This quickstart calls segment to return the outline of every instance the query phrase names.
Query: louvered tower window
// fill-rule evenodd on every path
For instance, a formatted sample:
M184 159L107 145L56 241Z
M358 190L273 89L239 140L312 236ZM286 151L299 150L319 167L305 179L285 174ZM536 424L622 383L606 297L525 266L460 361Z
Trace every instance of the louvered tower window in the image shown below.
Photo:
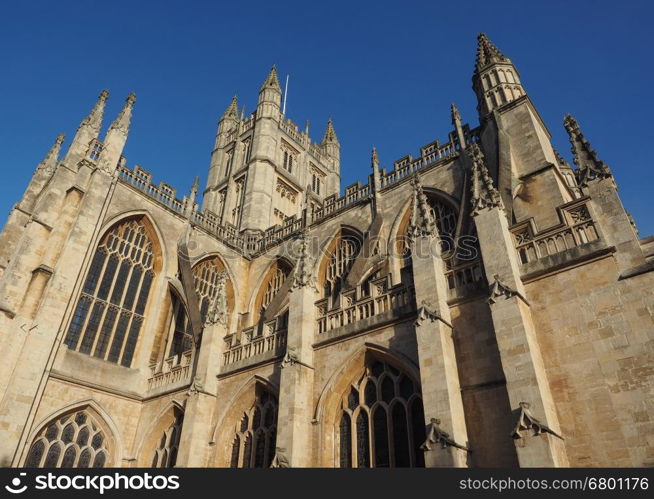
M341 417L338 423L340 462L340 467L424 467L424 452L418 447L425 441L425 426L422 402L419 388L415 382L408 376L389 364L376 360L366 367L366 371L359 381L350 388L343 398Z
M115 226L104 236L95 253L86 277L65 341L68 348L128 367L131 365L135 349L143 322L150 289L155 275L153 265L153 245L142 222L138 220L130 220Z
M24 467L47 468L104 468L109 458L109 452L106 446L106 438L104 433L93 417L86 411L78 411L61 417L45 426L39 433L32 444L25 462Z

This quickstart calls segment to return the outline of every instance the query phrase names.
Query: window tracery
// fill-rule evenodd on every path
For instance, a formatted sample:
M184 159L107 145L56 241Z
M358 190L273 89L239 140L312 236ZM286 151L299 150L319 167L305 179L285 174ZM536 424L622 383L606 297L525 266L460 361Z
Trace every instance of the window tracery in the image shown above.
M153 244L142 221L134 219L116 225L104 236L95 253L89 269L65 339L68 348L128 367L130 367L142 325L148 297L154 277L154 263Z
M175 419L168 428L164 431L153 457L152 468L171 468L175 466L183 422L183 414L179 409L175 409Z
M258 388L258 393L252 407L244 413L240 421L232 443L230 466L234 468L269 468L275 453L277 416L278 407L276 397L264 388Z
M391 365L379 360L375 360L366 366L365 374L356 382L342 398L341 417L338 423L340 462L340 467L424 467L424 456L419 447L424 440L424 415L419 387L411 378Z

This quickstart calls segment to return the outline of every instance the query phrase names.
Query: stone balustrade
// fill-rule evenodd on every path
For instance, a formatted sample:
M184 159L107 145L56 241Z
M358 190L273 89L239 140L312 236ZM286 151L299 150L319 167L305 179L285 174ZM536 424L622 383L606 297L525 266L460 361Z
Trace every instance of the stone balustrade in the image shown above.
M163 360L161 363L150 364L151 375L148 381L148 389L149 391L185 380L190 380L192 360L192 349L178 354Z
M265 323L260 332L256 326L244 329L240 334L229 335L225 337L226 349L223 355L223 365L227 366L250 359L268 354L272 357L280 356L285 352L287 336L287 325L281 316Z
M520 263L527 264L597 240L600 238L587 206L588 198L583 198L558 208L562 223L537 234L532 219L511 227Z

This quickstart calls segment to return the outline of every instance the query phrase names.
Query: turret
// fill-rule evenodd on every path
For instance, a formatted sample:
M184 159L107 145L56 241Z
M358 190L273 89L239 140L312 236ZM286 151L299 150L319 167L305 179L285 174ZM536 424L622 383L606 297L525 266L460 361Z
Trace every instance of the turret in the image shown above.
M118 116L111 125L105 136L102 150L98 159L98 168L111 173L114 171L122 153L128 136L132 113L133 108L136 98L134 93L130 93L126 100L124 105Z
M477 95L479 116L481 120L495 109L515 100L524 95L524 90L520 82L520 78L517 70L510 60L489 40L485 34L481 33L478 37L478 42L476 58L476 65L472 80L473 84L473 89Z
M80 124L63 161L70 167L73 167L86 156L92 141L97 140L100 132L105 107L105 103L109 95L108 90L102 90L94 106L89 114Z
M280 111L282 93L277 74L276 66L273 65L259 92L257 111L257 117L261 118L265 117L270 118L278 118Z

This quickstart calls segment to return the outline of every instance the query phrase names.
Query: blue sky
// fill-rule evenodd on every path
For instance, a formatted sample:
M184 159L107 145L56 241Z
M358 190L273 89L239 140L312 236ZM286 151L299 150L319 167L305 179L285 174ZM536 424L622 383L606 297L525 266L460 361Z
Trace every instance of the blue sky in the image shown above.
M103 87L111 91L104 124L112 121L130 90L137 94L134 120L125 152L129 165L139 164L185 194L197 173L204 184L217 121L235 92L250 113L256 105L257 91L273 62L283 77L290 74L287 115L301 126L310 119L312 138L321 139L328 116L332 116L342 147L342 186L367 178L371 145L377 146L383 167L437 138L444 141L450 128L449 104L456 101L466 122L477 125L476 103L471 84L477 33L483 31L516 64L525 87L550 130L556 147L570 161L570 147L561 121L565 113L573 113L599 156L613 169L625 207L634 215L643 236L654 233L652 191L654 172L650 152L653 142L651 89L653 81L651 22L654 10L650 1L610 1L385 1L273 2L145 1L35 1L3 3L0 9L0 56L5 68L0 83L0 217L4 220L11 206L19 199L33 171L59 132L65 132L69 141Z

